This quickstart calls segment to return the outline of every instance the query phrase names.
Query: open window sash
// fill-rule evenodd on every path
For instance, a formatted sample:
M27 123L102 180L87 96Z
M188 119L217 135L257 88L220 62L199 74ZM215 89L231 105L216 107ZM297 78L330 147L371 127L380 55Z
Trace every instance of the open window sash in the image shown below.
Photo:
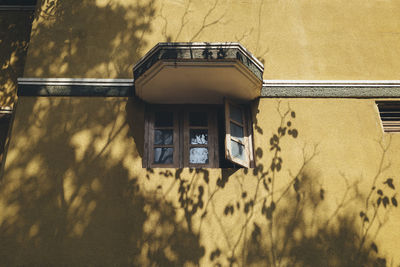
M253 159L252 137L251 130L251 126L249 122L249 114L247 113L247 109L243 106L235 103L230 100L225 99L224 103L225 107L225 123L226 127L225 146L225 155L226 159L234 163L247 168L251 167Z

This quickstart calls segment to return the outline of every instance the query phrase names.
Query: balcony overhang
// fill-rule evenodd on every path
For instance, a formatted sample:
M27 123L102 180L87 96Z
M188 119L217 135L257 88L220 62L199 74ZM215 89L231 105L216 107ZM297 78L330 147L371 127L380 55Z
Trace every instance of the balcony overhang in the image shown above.
M144 56L134 67L135 95L147 102L162 104L217 104L222 103L224 97L242 101L250 101L260 96L263 80L263 65L239 43L159 43Z

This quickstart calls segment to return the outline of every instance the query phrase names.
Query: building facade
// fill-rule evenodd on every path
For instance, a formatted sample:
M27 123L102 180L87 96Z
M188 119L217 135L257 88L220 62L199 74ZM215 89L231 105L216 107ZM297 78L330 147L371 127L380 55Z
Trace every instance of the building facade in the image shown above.
M2 69L2 105L12 116L4 150L0 191L0 266L369 266L400 266L398 191L400 187L400 137L399 132L400 92L399 71L400 67L399 2L392 0L345 1L259 0L113 0L62 1L43 0L36 3L32 25L27 14L25 26L19 26L23 48L10 45ZM16 51L22 51L20 71L9 79L11 68ZM13 23L1 27L5 36L10 36ZM1 17L18 18L5 7Z

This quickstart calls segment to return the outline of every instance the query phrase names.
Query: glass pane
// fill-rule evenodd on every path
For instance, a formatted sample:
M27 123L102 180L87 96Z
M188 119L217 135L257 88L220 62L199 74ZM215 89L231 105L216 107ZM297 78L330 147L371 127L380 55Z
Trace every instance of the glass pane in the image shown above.
M230 122L230 126L231 136L232 136L238 139L243 142L244 140L244 132L243 127L241 127L232 122Z
M155 115L155 127L172 127L173 125L173 112L156 112Z
M231 141L231 145L232 157L237 158L238 158L244 161L245 159L245 147L243 145L232 140Z
M159 164L172 164L173 162L173 148L154 148L154 163Z
M242 112L240 108L239 108L235 106L231 105L229 106L230 112L230 117L234 120L242 124L243 124L242 116Z
M206 112L190 112L189 115L189 125L192 126L203 126L207 127L208 125L208 117Z
M169 145L173 144L173 130L155 130L154 133L154 144L157 145Z
M201 148L195 147L197 148L190 148L190 158L189 160L191 164L207 164L208 162L208 148Z
M198 129L191 129L190 132L190 144L208 144L208 130Z

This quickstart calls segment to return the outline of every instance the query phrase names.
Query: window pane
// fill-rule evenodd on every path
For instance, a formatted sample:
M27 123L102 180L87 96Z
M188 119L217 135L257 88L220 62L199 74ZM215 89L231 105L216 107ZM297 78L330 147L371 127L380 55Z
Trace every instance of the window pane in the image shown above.
M241 127L232 122L230 122L230 126L231 136L232 136L238 139L243 142L244 142L244 134L243 127Z
M154 148L154 163L159 164L172 164L173 162L173 148Z
M203 126L207 127L208 125L208 117L206 112L190 112L189 115L189 125L192 126Z
M230 105L229 107L230 113L230 117L234 120L242 124L243 124L242 116L242 112L241 109L233 105Z
M157 145L169 145L173 144L173 130L155 130L154 133L154 144Z
M245 154L244 147L243 145L232 140L231 141L231 145L232 157L237 158L238 158L244 161L245 159Z
M197 148L190 148L190 158L189 160L191 164L207 164L208 162L208 148L201 148L195 147Z
M208 130L198 129L191 129L190 132L190 144L208 144Z
M155 115L155 127L172 127L173 125L173 112L156 112Z

